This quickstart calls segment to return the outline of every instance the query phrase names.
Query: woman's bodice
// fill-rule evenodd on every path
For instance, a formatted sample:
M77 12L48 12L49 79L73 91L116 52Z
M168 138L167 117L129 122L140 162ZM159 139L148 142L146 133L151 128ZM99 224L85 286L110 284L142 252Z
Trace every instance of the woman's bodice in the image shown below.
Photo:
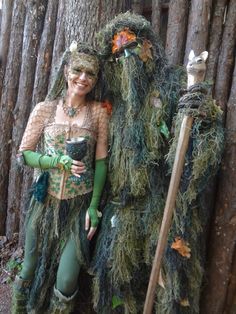
M82 174L78 177L73 176L71 173L55 168L49 170L50 174L49 179L49 188L48 190L49 194L61 199L67 199L72 198L78 195L84 194L89 192L92 190L93 178L93 165L95 150L96 139L93 135L89 129L83 129L79 127L73 126L70 127L65 125L53 123L47 126L44 131L44 150L45 154L50 155L58 155L62 156L67 154L66 149L66 142L69 133L73 133L73 138L85 137L87 141L87 152L85 157L80 161L85 162L86 172Z
M64 171L58 168L49 169L49 184L48 193L53 196L59 199L69 199L90 192L93 188L94 164L96 145L98 141L106 141L107 133L107 115L106 110L102 107L100 103L94 102L89 103L84 109L82 114L71 119L63 114L62 101L41 103L37 105L31 115L20 146L20 151L29 150L35 150L38 143L40 142L41 146L40 150L45 154L52 156L59 156L66 155L66 141L71 138L75 138L82 137L86 138L87 144L87 149L86 156L80 161L85 162L86 172L77 177L73 176L71 172Z

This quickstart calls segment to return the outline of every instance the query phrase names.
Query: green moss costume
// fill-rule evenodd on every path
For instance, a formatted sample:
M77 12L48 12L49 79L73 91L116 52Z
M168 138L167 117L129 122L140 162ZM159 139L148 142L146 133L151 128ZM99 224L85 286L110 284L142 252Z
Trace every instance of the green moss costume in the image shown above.
M148 282L162 218L171 169L175 153L178 136L183 115L190 112L195 117L175 211L163 262L162 273L164 288L157 286L157 301L155 308L157 314L199 314L199 298L204 269L205 237L205 226L209 216L204 198L206 188L219 165L223 142L223 132L221 124L221 112L212 99L200 88L189 92L181 98L179 111L177 107L181 88L185 87L185 79L184 70L168 66L164 51L158 39L154 35L149 22L140 16L129 13L117 15L99 34L99 40L104 61L104 73L107 83L107 97L112 101L113 109L110 124L110 150L109 163L110 197L105 208L92 268L95 275L94 284L94 303L97 313L102 314L120 313L131 314L142 313ZM173 249L180 243L182 250Z

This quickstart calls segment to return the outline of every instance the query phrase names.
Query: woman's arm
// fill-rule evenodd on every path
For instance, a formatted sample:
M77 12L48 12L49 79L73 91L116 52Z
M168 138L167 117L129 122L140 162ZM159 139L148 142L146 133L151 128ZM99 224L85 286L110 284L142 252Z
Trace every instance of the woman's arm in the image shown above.
M108 116L107 112L105 108L101 108L99 116L98 129L98 135L96 148L96 152L95 157L96 155L95 169L94 182L92 198L89 208L86 215L85 229L88 230L91 221L91 226L87 238L91 240L96 231L97 226L99 222L99 217L98 208L101 196L104 186L106 180L107 168L107 162L108 140Z
M72 165L72 159L68 156L60 156L56 155L54 156L50 156L35 152L36 148L45 126L52 113L52 103L46 102L42 102L37 104L30 115L24 134L22 140L19 150L19 152L23 155L25 164L34 168L48 169L57 167L62 168L65 170L70 170Z
M41 102L36 105L31 113L24 133L19 150L20 152L28 150L35 151L40 138L45 124L45 120L47 119L49 114L47 104L46 102Z

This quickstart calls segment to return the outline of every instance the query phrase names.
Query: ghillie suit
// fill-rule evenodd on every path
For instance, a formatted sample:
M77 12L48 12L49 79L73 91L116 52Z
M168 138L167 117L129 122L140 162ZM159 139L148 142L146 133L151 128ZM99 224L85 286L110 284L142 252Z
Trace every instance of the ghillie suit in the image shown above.
M223 134L221 123L221 111L200 87L188 92L181 100L179 111L177 107L181 88L185 87L185 78L183 69L179 69L168 66L164 51L158 40L154 35L149 22L140 16L129 13L117 15L99 34L99 41L101 45L101 52L105 61L104 72L107 83L107 95L112 103L113 109L110 124L110 154L109 164L110 198L105 207L92 268L95 275L94 284L94 303L96 311L100 314L121 313L142 313L150 271L162 218L168 184L181 122L184 114L190 110L195 117L193 128L176 208L163 263L162 274L162 286L157 289L158 300L156 304L156 314L199 313L199 293L202 280L204 263L204 227L209 216L202 200L202 194L212 175L216 172L222 150Z

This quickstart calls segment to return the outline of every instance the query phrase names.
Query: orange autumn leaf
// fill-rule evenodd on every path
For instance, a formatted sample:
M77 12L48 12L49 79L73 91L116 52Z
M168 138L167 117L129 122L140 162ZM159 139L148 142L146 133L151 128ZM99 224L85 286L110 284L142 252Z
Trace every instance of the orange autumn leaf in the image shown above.
M191 253L190 255L191 250L189 246L189 243L185 242L185 240L179 237L176 237L174 242L172 243L171 248L176 250L180 255L184 257L189 258L191 257Z
M141 48L139 55L140 59L144 62L148 61L148 59L153 59L151 48L152 46L151 42L148 40L144 40L142 45Z
M112 113L112 104L110 102L106 101L105 101L103 102L102 103L102 107L105 108L106 108L108 115L111 115Z
M112 52L113 54L119 51L122 46L126 45L126 44L131 42L136 41L136 35L131 31L127 28L126 28L122 31L121 31L114 35L112 42Z

